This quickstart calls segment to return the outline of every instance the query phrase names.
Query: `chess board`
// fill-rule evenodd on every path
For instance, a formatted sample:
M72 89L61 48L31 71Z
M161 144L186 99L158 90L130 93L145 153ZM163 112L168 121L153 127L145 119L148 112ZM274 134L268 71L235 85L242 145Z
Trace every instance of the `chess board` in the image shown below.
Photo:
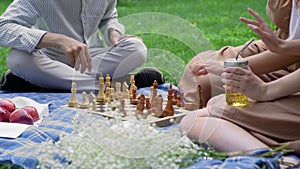
M111 88L110 76L107 73L104 83L104 78L101 73L99 80L99 90L96 97L91 91L87 100L87 93L82 91L82 100L80 103L77 98L77 94L76 83L72 81L71 92L71 96L68 105L64 107L73 107L85 109L89 112L110 118L119 118L126 121L138 121L145 122L150 124L154 124L160 127L167 126L172 124L177 123L189 112L189 110L176 106L179 105L184 105L183 100L183 96L181 92L178 97L178 89L172 89L173 85L169 84L166 97L164 97L158 93L158 84L155 79L153 83L149 90L149 94L147 98L143 92L138 97L138 90L135 83L134 75L131 75L130 82L130 86L128 86L126 82L123 82L122 91L121 88L122 83L118 82L115 84L115 88ZM104 85L106 86L104 91Z
M114 118L119 117L121 120L126 121L139 121L160 127L163 127L178 123L179 123L184 116L191 111L180 107L180 108L175 105L173 105L173 107L175 111L173 116L159 117L154 116L153 112L146 115L140 116L136 116L137 107L136 105L131 105L129 99L125 99L125 109L126 115L123 115L125 114L119 112L118 109L119 106L117 102L108 104L101 105L97 104L97 108L96 110L90 107L89 108L80 108L80 106L76 109L81 109L81 110L85 109L88 111L87 112L109 118ZM61 107L64 108L72 108L67 106L69 105L65 105ZM164 108L166 105L166 101L164 101L163 106Z

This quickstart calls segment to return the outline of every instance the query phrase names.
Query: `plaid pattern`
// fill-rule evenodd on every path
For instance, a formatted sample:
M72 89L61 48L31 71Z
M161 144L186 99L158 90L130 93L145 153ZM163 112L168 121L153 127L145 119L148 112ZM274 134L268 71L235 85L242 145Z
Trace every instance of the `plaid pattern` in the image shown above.
M28 169L36 168L38 164L38 160L34 157L35 153L35 148L41 145L40 143L50 139L55 142L59 140L60 133L71 133L73 129L72 120L76 112L72 109L59 109L59 107L67 104L71 94L69 93L4 93L0 91L0 98L12 98L18 96L27 97L43 104L50 102L49 109L50 113L41 123L38 127L33 126L27 129L21 136L16 139L10 139L0 138L0 164L11 164ZM216 160L205 160L200 157L198 162L188 168L190 169L195 168L199 169L200 168L239 168L241 169L258 168L263 165L266 165L268 169L275 169L279 167L275 160L280 157L268 158L257 158L250 156L242 157L238 156L236 157L230 157L224 161ZM167 91L169 87L169 84L164 84L159 86L159 94L167 95ZM143 93L148 96L149 88L139 89L138 93ZM80 99L79 94L78 97Z
M70 109L57 109L61 106L67 104L69 99L70 95L69 93L9 93L1 93L0 98L13 98L19 96L27 97L40 103L50 103L49 108L50 113L41 123L38 127L34 126L30 127L20 136L16 139L12 139L0 138L0 164L11 164L22 167L26 169L36 168L38 162L34 155L35 147L39 147L40 143L50 139L55 142L59 140L59 135L63 132L68 133L72 133L72 119L76 112Z

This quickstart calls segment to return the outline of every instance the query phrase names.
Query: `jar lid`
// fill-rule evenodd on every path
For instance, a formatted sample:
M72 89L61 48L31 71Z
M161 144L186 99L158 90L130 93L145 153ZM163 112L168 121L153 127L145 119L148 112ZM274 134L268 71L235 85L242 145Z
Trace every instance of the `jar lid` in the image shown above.
M224 60L224 66L227 67L246 67L248 64L248 60L244 58L240 58L236 59L234 58L230 58L232 59L228 59Z

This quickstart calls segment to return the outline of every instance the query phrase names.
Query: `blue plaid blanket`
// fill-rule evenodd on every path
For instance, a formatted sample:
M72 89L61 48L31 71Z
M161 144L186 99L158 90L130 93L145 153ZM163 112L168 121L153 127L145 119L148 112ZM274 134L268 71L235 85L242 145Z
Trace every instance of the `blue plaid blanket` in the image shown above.
M53 142L57 142L61 133L69 133L73 132L72 123L73 118L76 113L75 110L69 109L62 109L58 107L68 104L71 93L9 93L0 91L0 98L13 98L19 96L27 97L39 103L44 104L49 103L49 116L45 117L38 127L34 126L28 128L22 135L15 139L0 138L0 164L9 164L29 169L36 168L39 162L35 157L35 147L48 140L53 140ZM259 168L264 165L268 168L280 168L276 162L277 157L271 158L256 158L252 156L239 157L230 157L224 161L218 160L206 160L199 158L198 162L188 168L191 168L231 168L239 168L244 169L255 168ZM159 85L159 93L166 96L169 84ZM138 93L143 93L148 96L149 88L139 89Z

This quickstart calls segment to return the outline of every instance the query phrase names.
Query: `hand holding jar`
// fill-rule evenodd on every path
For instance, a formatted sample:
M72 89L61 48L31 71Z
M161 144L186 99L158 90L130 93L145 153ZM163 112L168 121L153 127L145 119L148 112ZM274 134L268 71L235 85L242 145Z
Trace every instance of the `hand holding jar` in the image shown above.
M248 98L259 101L263 101L268 100L266 93L268 85L264 82L256 75L254 74L248 66L248 62L247 59L241 58L237 59L233 59L225 60L224 63L224 70L222 74L222 79L226 93L226 100L228 104L228 105L237 106L243 106L247 105L248 101Z

